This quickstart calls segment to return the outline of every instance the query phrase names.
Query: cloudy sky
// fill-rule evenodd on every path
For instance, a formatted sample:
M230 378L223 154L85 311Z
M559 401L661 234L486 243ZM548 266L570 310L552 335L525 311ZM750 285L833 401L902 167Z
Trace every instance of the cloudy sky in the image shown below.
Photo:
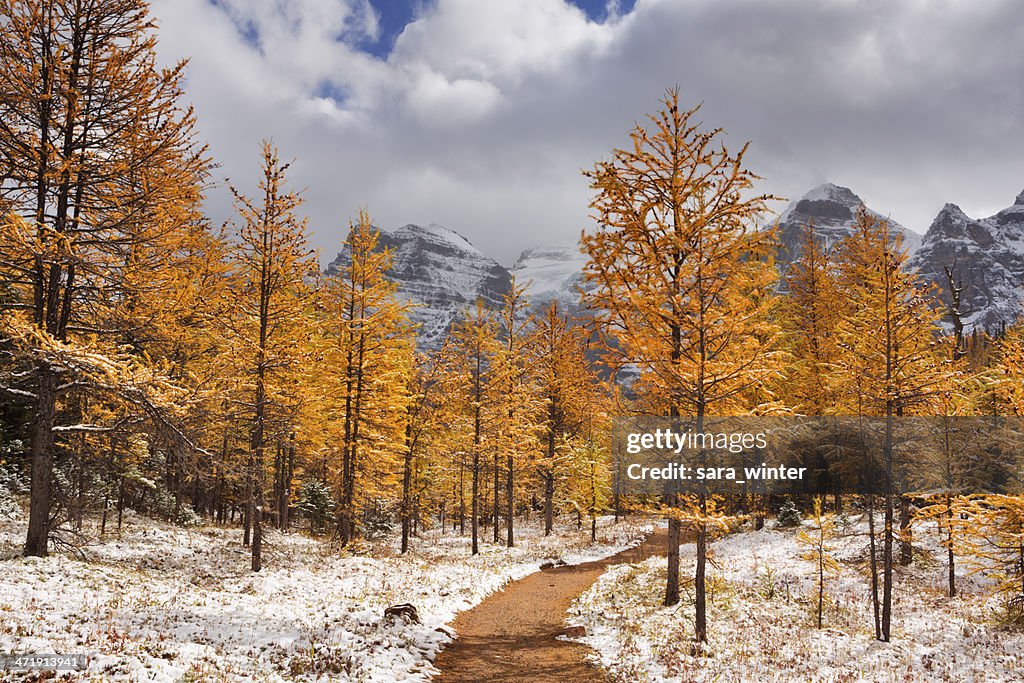
M678 84L685 104L703 103L702 120L726 129L730 146L750 141L749 167L765 178L761 189L794 199L825 180L851 187L873 208L922 233L945 201L957 203L970 215L988 215L1012 203L1024 183L1024 2L1006 0L461 0L150 0L159 25L161 60L190 59L186 92L219 167L216 175L249 190L256 185L259 140L272 137L285 159L295 159L290 178L305 192L312 236L325 261L334 255L349 219L363 206L382 229L434 221L461 232L486 253L509 266L525 246L572 241L588 223L589 189L579 172L626 142L629 128L656 109L665 89ZM230 215L226 191L215 189L209 199L210 214L220 221Z

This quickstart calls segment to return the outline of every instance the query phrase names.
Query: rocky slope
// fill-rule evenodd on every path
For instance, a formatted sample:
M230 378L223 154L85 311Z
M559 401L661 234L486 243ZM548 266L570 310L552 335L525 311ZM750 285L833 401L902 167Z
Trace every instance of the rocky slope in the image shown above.
M394 262L389 275L398 282L401 295L416 306L411 317L420 325L419 344L422 349L438 349L453 321L480 297L489 307L498 308L513 276L525 286L535 311L541 311L550 300L557 300L564 312L580 314L579 294L585 258L574 243L526 249L510 270L485 255L455 231L436 225L421 226L410 224L391 232L381 231L380 243L392 250ZM948 289L944 268L955 264L957 278L964 283L962 310L968 331L976 327L993 331L1017 318L1024 303L1024 191L1012 206L984 219L972 219L952 203L942 208L924 237L869 209L877 218L885 218L903 237L904 248L912 255L908 264L945 293ZM779 235L782 246L778 260L781 270L799 253L802 228L809 222L829 245L850 234L861 199L849 189L829 183L819 186L789 205L779 219ZM327 269L330 273L348 258L343 251Z
M424 226L409 224L391 232L381 230L379 244L391 250L393 263L388 275L398 283L400 296L415 305L410 318L419 326L418 341L420 348L438 349L453 321L480 297L490 307L498 307L510 286L510 276L508 270L482 253L465 238L456 232L435 224ZM343 250L327 268L329 274L335 272L350 257Z
M927 280L938 286L948 300L948 281L944 268L953 267L955 278L963 285L961 311L967 330L979 328L991 332L997 332L1003 324L1009 324L1020 316L1024 302L1024 191L1011 206L987 218L975 219L968 216L955 204L947 203L936 216L924 237L922 244L911 258L910 266L917 269Z
M552 300L557 301L561 310L570 313L577 313L580 309L580 289L583 285L583 268L586 261L577 244L563 244L532 248L523 251L511 270L519 284L525 285L527 294L534 309L543 309Z
M851 234L857 210L863 203L862 199L848 188L827 183L813 189L798 200L791 202L778 220L781 247L778 260L781 270L799 255L804 227L810 223L814 226L815 234L822 238L828 247ZM887 220L890 226L903 237L903 248L912 253L917 249L921 241L921 236L880 213L868 208L869 213L879 219Z

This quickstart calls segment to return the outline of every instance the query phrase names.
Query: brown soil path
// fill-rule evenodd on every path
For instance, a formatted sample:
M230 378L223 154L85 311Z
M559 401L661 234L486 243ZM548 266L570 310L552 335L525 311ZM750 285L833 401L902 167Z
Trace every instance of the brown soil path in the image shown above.
M501 591L490 596L474 608L459 614L453 624L458 638L437 656L435 664L441 673L433 680L445 683L476 681L545 683L607 682L606 674L586 660L587 647L580 644L556 638L563 631L566 611L574 599L588 588L609 567L616 564L636 562L656 554L667 553L667 529L657 528L641 545L603 560L542 570L509 584Z

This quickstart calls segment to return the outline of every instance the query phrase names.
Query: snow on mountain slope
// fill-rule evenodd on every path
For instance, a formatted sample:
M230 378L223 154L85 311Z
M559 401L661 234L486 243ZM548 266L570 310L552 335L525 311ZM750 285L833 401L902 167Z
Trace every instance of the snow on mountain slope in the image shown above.
M779 219L779 238L782 246L778 258L780 269L784 270L786 265L798 256L804 227L809 224L814 225L815 234L822 238L829 247L851 234L857 210L863 203L862 199L848 188L829 183L825 183L811 190L800 199L790 203ZM912 254L920 244L921 236L880 213L868 208L869 213L878 219L887 221L890 227L903 236L903 249Z
M917 269L924 278L938 287L948 302L948 283L944 268L953 267L956 278L963 286L961 310L966 328L995 332L1004 324L1009 324L1019 317L1024 303L1024 191L1011 206L988 218L976 219L969 217L955 204L947 203L936 216L923 239L922 244L910 261L910 266Z
M579 307L579 290L583 283L583 268L587 259L576 244L562 244L532 248L524 251L511 269L518 284L526 285L526 293L535 309L544 307L554 299L566 311L576 311Z
M393 265L388 275L398 283L400 296L416 305L410 317L419 325L419 348L430 350L439 348L452 323L480 297L488 307L499 308L513 276L525 287L534 311L541 311L549 301L556 300L565 313L581 315L580 295L586 258L575 244L557 244L525 249L510 270L485 255L459 233L436 224L422 225L409 224L393 231L381 231L379 244L392 250ZM869 208L871 214L886 221L903 236L903 247L911 256L909 264L944 292L948 291L944 268L956 264L957 277L965 283L963 312L969 330L975 327L993 330L1018 318L1024 299L1024 191L1012 206L986 219L971 219L952 203L944 206L924 237ZM779 218L779 267L782 272L799 252L803 227L813 223L816 233L830 246L849 235L862 199L848 188L826 182L790 204ZM330 274L348 260L345 250L327 267Z
M480 297L488 307L498 307L510 284L510 273L495 261L484 255L464 237L457 232L436 224L425 226L408 224L392 232L380 231L379 245L392 251L393 264L388 274L399 286L399 296L416 305L409 316L418 327L418 345L424 349L438 349L454 321ZM329 274L336 272L350 259L347 250L343 250L327 268Z

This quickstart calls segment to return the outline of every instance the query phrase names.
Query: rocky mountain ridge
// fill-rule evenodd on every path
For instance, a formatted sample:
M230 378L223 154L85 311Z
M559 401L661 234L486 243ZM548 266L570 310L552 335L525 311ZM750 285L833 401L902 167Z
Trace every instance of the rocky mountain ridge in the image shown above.
M949 203L943 206L925 234L922 245L911 257L909 265L941 290L948 301L949 286L945 268L950 268L961 289L961 313L966 330L980 329L992 333L1011 323L1021 315L1024 304L1024 192L1020 192L1011 206L987 218L976 219L968 216L955 204Z
M583 284L582 269L586 259L574 243L527 248L509 269L479 251L471 242L457 232L435 224L424 226L409 224L393 231L380 231L380 246L392 249L393 265L389 274L398 283L400 296L416 305L411 315L419 330L419 346L424 349L437 349L456 319L480 297L490 307L498 307L513 278L524 286L536 311L555 299L565 312L579 313L579 290ZM978 328L992 332L1018 318L1024 303L1024 191L1011 206L985 219L970 218L954 204L945 204L923 237L869 207L874 216L885 220L903 236L903 247L910 255L908 265L945 293L949 291L944 268L951 267L963 285L963 315L968 331ZM798 255L803 225L812 224L816 233L830 246L850 234L861 199L851 189L826 182L788 205L777 221L780 240L779 266L782 271ZM348 256L342 251L328 267L328 273L335 271Z

